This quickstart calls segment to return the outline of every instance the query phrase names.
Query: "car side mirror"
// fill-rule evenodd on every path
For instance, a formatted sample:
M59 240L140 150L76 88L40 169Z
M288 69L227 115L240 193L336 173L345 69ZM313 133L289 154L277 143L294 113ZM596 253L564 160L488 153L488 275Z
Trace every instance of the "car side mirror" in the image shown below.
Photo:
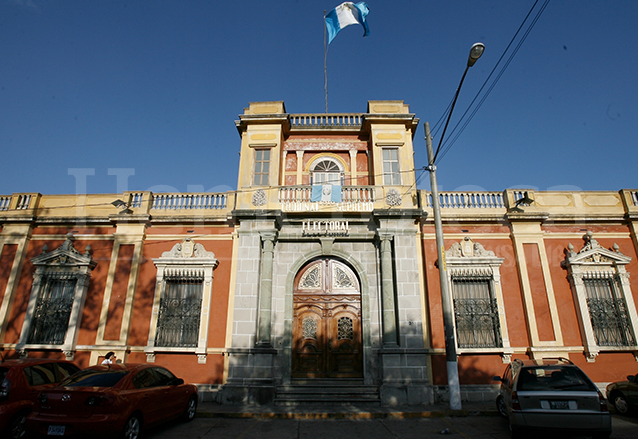
M175 384L176 386L184 384L184 380L180 378L178 378L175 380Z
M493 379L494 381L503 382L503 379L499 376L493 376Z
M635 382L636 380L636 376L634 375L628 375L627 378L630 382Z

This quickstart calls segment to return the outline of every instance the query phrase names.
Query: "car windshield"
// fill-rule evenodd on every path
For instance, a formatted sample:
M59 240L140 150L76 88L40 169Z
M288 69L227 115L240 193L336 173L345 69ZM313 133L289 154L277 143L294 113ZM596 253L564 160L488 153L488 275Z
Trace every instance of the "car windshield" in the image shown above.
M596 391L595 387L582 371L574 367L550 366L540 366L536 367L528 367L521 369L516 390L523 391L545 391L549 390L554 391Z
M118 383L124 376L128 374L128 371L124 370L85 370L80 372L79 372L60 383L61 386L78 387L111 387Z

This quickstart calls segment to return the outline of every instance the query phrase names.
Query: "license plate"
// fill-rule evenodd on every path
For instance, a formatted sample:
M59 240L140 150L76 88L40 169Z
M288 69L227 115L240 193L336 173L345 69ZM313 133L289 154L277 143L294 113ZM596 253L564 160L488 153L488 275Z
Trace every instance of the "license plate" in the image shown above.
M569 409L569 402L567 401L550 401L550 408L552 409L556 409L565 410Z
M48 429L48 433L47 434L51 436L64 436L65 432L65 426L51 425L50 425Z

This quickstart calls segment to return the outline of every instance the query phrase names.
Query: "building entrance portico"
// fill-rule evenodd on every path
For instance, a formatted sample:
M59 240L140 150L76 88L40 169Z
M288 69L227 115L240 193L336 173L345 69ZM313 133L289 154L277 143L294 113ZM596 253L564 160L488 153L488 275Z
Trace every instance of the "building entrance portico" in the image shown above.
M323 258L311 262L301 269L295 279L293 299L293 341L292 378L363 378L363 371L361 317L361 292L359 282L352 269L340 261L330 258Z

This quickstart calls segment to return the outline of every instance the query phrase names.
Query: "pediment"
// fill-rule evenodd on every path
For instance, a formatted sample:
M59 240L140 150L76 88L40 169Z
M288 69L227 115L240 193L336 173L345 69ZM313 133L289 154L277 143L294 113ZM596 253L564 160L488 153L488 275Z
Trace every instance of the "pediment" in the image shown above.
M90 254L90 246L87 246L86 252L82 254L74 247L72 235L67 235L67 238L61 246L51 252L47 252L47 248L45 244L42 254L41 254L31 259L31 262L36 266L90 266L92 269L97 263L92 258Z
M615 244L613 249L608 249L600 245L591 232L589 232L583 237L585 244L581 250L577 254L574 250L574 248L570 243L566 253L566 257L564 263L571 265L625 265L632 261L630 257L626 256L619 251L619 247Z
M628 264L632 259L618 252L601 247L596 248L583 251L567 259L570 265L583 264L599 264L622 265Z
M195 242L192 238L186 238L180 243L175 244L170 251L163 252L160 258L154 258L153 260L155 264L181 264L188 263L214 265L216 266L218 262L213 252L207 251L203 245Z
M484 265L501 264L505 259L497 257L493 251L486 250L482 244L474 241L467 235L462 241L453 244L446 252L446 260L448 264L473 265Z

